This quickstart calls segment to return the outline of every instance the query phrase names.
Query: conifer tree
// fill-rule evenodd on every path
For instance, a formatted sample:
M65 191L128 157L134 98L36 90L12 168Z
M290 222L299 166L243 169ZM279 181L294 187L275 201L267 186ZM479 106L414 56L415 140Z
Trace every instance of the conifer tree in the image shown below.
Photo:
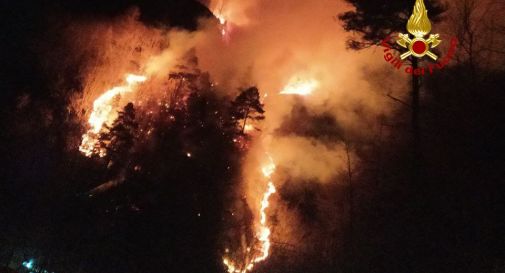
M108 127L108 132L104 132L100 134L100 141L99 143L100 147L106 151L107 156L113 165L122 160L126 159L128 155L131 151L135 143L137 133L138 125L135 118L135 110L132 103L128 103L123 110L118 112L118 116L109 129Z
M260 101L260 97L258 89L255 87L251 87L241 91L241 92L232 103L231 112L232 118L236 125L241 127L240 131L243 135L248 119L257 120L261 120L265 119L263 105Z

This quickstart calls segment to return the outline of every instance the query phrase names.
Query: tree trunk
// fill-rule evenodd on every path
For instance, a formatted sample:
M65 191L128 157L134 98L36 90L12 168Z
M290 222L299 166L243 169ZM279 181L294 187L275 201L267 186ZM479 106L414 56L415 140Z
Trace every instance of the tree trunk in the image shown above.
M412 94L411 92L412 100L411 110L412 109L411 115L412 135L413 147L414 155L417 155L419 147L420 141L419 113L420 107L420 91L419 76L412 73ZM416 71L418 67L418 59L412 56L412 62L413 70Z
M413 73L412 76L411 111L411 115L412 151L412 168L411 173L412 177L412 181L415 185L419 181L421 173L420 170L420 163L421 151L420 147L421 137L421 132L419 119L420 115L420 76ZM416 71L419 66L417 57L412 57L412 63L413 71Z
M347 160L348 183L349 191L349 220L349 249L350 265L349 269L351 273L354 272L354 264L355 260L354 255L354 191L352 177L352 171L350 151L350 145L345 141L345 145Z
M242 130L242 134L246 133L245 132L245 129L248 116L249 112L249 108L248 108L244 117L244 120Z

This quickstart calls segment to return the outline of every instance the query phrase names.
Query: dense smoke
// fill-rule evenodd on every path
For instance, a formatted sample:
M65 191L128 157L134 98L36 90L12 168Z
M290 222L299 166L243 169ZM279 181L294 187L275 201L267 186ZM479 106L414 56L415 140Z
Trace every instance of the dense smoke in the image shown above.
M503 138L504 40L504 4L498 0L425 0L434 34L440 34L441 44L432 50L441 59L447 58L451 39L459 41L457 51L447 66L432 75L412 76L389 64L382 45L360 48L368 43L346 43L350 37L376 44L388 31L403 32L412 9L413 1L319 0L224 0L70 1L56 0L48 3L25 0L10 3L14 10L6 9L5 73L4 94L4 182L0 186L0 262L17 269L41 272L236 272L500 272L505 268L502 237L503 213L501 142ZM405 59L402 65L433 65L432 59Z
M281 196L277 198L275 214L283 228L274 229L275 240L295 244L302 244L299 239L312 233L308 226L298 225L306 213L289 206L289 202L300 197L298 193L315 183L331 188L346 183L345 176L349 169L355 168L360 160L356 153L357 146L379 133L378 118L390 114L392 102L383 95L392 92L401 93L406 82L401 73L390 75L387 82L374 81L378 74L370 72L382 67L382 52L370 50L358 53L347 51L344 44L347 37L335 16L348 8L338 1L293 1L288 2L274 1L224 1L207 3L211 11L226 20L228 32L225 40L220 29L220 22L214 18L202 18L198 29L194 32L143 25L138 19L141 11L133 9L111 21L91 22L83 21L71 23L64 33L75 62L80 62L83 89L82 96L73 100L73 107L81 113L83 122L88 118L93 101L106 90L123 82L126 74L130 73L147 76L147 80L137 91L123 96L115 106L118 112L129 100L137 104L161 97L168 88L167 77L188 55L195 54L200 70L207 72L220 95L234 97L239 88L256 85L260 91L266 112L266 119L257 125L262 131L252 132L253 145L243 165L243 187L235 190L247 197L247 203L257 218L265 182L260 179L260 167L270 156L278 167L273 181L281 190ZM279 95L280 91L291 81L313 81L318 84L309 96ZM317 195L311 202L326 215L335 209L322 204L327 201L320 193L325 189L316 189ZM335 218L325 224L335 229Z
M239 86L257 85L260 91L268 95L264 100L267 116L254 146L255 152L250 154L244 172L249 205L256 211L262 189L259 185L257 167L264 159L265 152L271 155L279 170L274 177L275 183L284 190L295 189L295 199L301 199L300 193L311 183L321 183L335 185L346 183L341 177L347 172L347 160L346 145L351 145L350 140L373 138L378 132L378 116L390 114L391 104L384 94L396 92L400 96L406 82L401 74L389 74L387 83L372 80L378 76L370 72L381 67L382 52L369 51L356 53L344 49L347 37L335 16L347 8L343 3L336 1L248 1L246 5L235 6L233 1L213 1L209 6L211 10L224 16L233 27L229 43L221 42L214 25L205 25L196 47L202 70L209 71L213 80L230 93ZM292 208L284 208L282 199L277 206L280 225L275 231L274 240L299 245L306 245L314 231L305 226L298 230L301 212ZM302 97L278 94L293 78L302 81L316 80L319 86L310 95ZM349 154L353 168L359 160L351 147ZM322 213L336 212L321 204ZM324 197L318 196L313 202L324 204ZM333 225L335 217L326 224ZM234 14L239 14L236 25Z

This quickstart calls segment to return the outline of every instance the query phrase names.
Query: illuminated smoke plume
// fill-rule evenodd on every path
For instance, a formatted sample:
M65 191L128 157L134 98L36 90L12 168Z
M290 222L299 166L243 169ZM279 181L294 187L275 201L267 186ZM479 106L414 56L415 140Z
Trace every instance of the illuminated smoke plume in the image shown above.
M250 254L236 260L234 253L225 254L224 261L229 272L241 272L252 269L257 262L264 261L276 251L272 241L291 243L301 248L309 247L298 239L311 232L298 224L298 212L288 209L280 195L275 205L280 228L274 230L268 220L271 194L284 187L292 187L294 183L341 184L337 178L346 171L346 151L342 137L329 136L318 126L309 126L311 121L323 116L345 132L347 136L372 137L375 133L376 118L380 115L388 115L392 104L383 94L387 92L402 92L405 74L399 73L390 76L390 80L373 86L366 78L373 78L372 70L383 65L381 52L366 51L358 53L345 51L346 35L334 18L347 7L335 1L315 1L296 0L287 2L259 0L224 0L205 2L218 19L202 19L200 27L196 32L170 31L145 26L139 23L135 14L126 16L113 22L79 26L86 35L75 46L75 51L86 50L96 53L97 57L88 63L84 70L84 95L76 101L77 106L86 110L82 121L95 120L94 101L113 101L114 93L128 93L129 100L137 106L151 99L158 100L167 94L167 76L187 52L193 49L198 61L198 68L209 73L216 90L222 95L236 96L236 89L246 86L258 86L266 108L266 120L257 126L248 123L244 131L253 138L249 154L269 154L274 161L263 162L256 156L246 156L243 166L243 184L237 191L237 196L244 196L254 216L255 243L250 246ZM87 127L91 130L85 135L81 149L87 156L101 151L92 151L93 137L86 136L96 134L104 123L109 124L116 114L108 115L127 104L123 102L111 108L106 107L107 118L102 118ZM143 75L148 81L125 85L114 82L128 73ZM112 91L111 96L101 93L112 86L122 86L130 91ZM268 171L262 178L264 182L258 184L258 172L266 165ZM301 108L307 112L297 120L290 122ZM275 186L271 177L275 166L277 168ZM351 148L350 155L356 156Z
M309 95L317 88L319 83L315 80L311 79L308 79L292 78L280 93L281 94L288 95L292 94L293 95L300 95L305 96Z

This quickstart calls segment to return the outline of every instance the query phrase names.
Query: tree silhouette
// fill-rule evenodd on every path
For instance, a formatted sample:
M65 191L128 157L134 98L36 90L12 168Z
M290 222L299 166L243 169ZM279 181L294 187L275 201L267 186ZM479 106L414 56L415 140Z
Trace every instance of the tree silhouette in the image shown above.
M237 126L242 119L241 132L243 135L248 119L257 120L262 120L265 118L263 114L264 114L263 104L260 102L259 98L260 98L258 89L255 87L251 87L246 89L241 91L241 92L232 103L231 112L232 118Z
M101 133L99 139L100 139L99 144L101 149L105 149L107 156L110 160L111 164L115 165L120 160L124 160L130 152L135 142L138 125L135 119L135 110L132 103L128 103L123 110L118 112L118 118L113 123L107 132Z
M349 48L356 50L378 45L389 35L394 32L404 32L405 30L407 21L412 11L415 1L389 0L370 1L364 0L345 0L356 8L354 11L349 11L339 15L339 19L343 22L344 30L360 34L358 38L351 38L346 42ZM414 156L416 156L420 137L419 120L419 95L420 89L419 76L412 73L412 79L411 102L411 124L412 128ZM435 22L440 20L440 16L446 9L439 0L426 1L426 6L429 12L430 20ZM418 58L411 56L410 59L414 70L418 68ZM392 48L399 49L393 43Z
M369 1L365 0L345 0L356 8L354 11L349 11L339 15L339 19L344 23L343 28L349 32L355 32L361 36L357 38L351 38L347 40L348 47L357 50L373 46L379 45L381 41L393 32L405 31L406 24L414 5L414 1L388 0ZM446 9L439 0L427 0L426 5L429 12L430 20L435 22L440 20L440 16Z

